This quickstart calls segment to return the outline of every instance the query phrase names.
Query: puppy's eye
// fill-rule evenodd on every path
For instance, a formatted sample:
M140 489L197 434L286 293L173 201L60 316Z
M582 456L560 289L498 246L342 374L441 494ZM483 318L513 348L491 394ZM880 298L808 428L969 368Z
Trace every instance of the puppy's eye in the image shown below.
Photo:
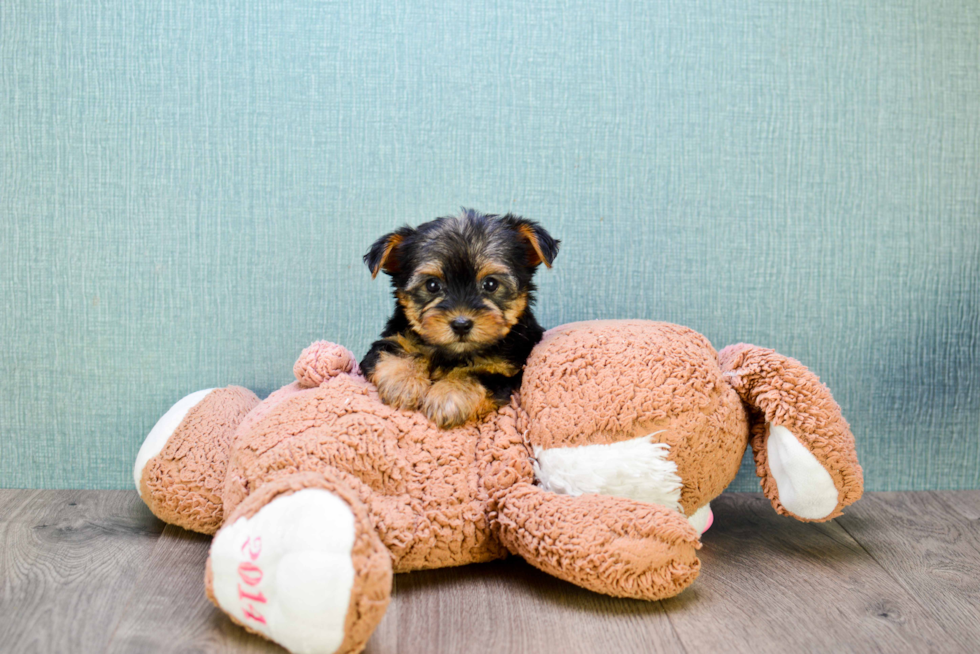
M484 279L482 284L483 290L489 293L492 293L496 291L499 285L498 281L492 277L487 277L489 278Z
M429 279L426 283L425 287L428 292L434 294L438 293L441 289L441 285L438 281L434 279Z

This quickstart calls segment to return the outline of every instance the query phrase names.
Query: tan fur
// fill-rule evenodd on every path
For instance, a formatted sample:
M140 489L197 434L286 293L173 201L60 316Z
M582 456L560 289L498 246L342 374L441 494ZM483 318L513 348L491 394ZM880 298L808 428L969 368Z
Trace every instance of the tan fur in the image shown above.
M520 313L513 317L513 322L508 323L504 315L494 307L483 312L463 311L455 311L447 313L432 311L424 312L422 318L415 324L407 309L405 314L409 316L409 321L419 334L430 343L444 347L458 353L464 353L485 345L494 343L506 336L510 329L520 319ZM465 317L473 320L473 327L465 341L459 341L450 326L451 321L458 317Z
M467 338L476 343L486 344L495 342L506 336L512 325L508 325L504 319L500 311L495 309L479 313L470 317L475 321L472 330Z
M382 353L370 379L377 387L382 400L393 407L405 409L420 409L441 428L450 428L481 417L500 407L487 394L486 390L474 376L478 374L501 374L512 377L519 371L508 362L490 357L478 357L470 365L447 371L429 371L426 362L433 355L433 348L409 334L398 334L388 339L398 344L407 356ZM418 329L430 342L441 343L448 342L447 348L463 353L483 343L497 340L496 332L486 329L487 314L475 314L471 340L461 343L453 342L451 329L444 314L432 314ZM492 322L495 329L499 322Z
M415 271L409 281L407 287L411 288L416 286L429 277L434 277L444 282L444 274L441 268L435 264L425 264Z
M395 291L396 299L405 311L406 317L413 329L417 332L421 333L422 326L420 321L421 317L419 310L408 295L400 291Z
M527 306L527 295L520 295L513 305L503 312L491 303L485 303L486 311L456 311L445 313L430 309L437 301L430 304L420 312L407 301L403 305L409 322L418 333L430 343L448 348L459 353L466 352L487 344L493 343L505 337L519 320ZM475 321L466 341L459 341L450 326L451 321L458 317L465 317Z
M418 409L431 386L424 361L413 356L400 356L385 352L380 357L371 378L384 402L393 407L405 409Z
M481 357L475 357L470 364L462 368L456 369L462 373L470 375L485 374L500 374L509 377L515 375L518 371L513 364L506 360L489 356L483 356Z
M380 270L385 269L389 258L395 248L403 241L403 237L397 234L392 234L387 241L386 247L377 265L372 270L372 279L375 279Z
M455 335L449 324L450 320L455 317L464 314L458 313L452 316L432 310L420 320L417 330L420 335L428 342L440 346L459 345L465 348L470 347L463 343L457 343Z
M504 338L518 322L528 306L528 295L522 292L504 311L490 301L484 301L484 311L458 310L444 313L434 308L442 301L438 297L422 307L418 306L407 293L399 290L395 293L397 301L404 311L411 328L429 343L447 348L457 354L462 354ZM457 317L466 317L474 321L474 326L466 341L459 341L450 326L450 322ZM428 277L444 278L443 271L434 264L423 264L413 275L409 283L410 288ZM490 275L509 275L509 270L500 262L488 261L483 264L478 272L478 280Z
M431 356L431 349L411 334L397 334L387 339L394 342L406 353L412 355L417 355L423 357Z
M508 330L516 324L528 306L528 301L527 294L521 294L503 313L503 318Z
M516 553L550 574L604 594L656 600L678 594L695 580L700 568L698 535L682 514L657 505L604 495L562 496L535 486L531 447L572 447L595 443L614 443L653 433L654 440L668 444L682 482L681 504L686 516L715 497L734 478L751 433L762 486L778 511L784 511L765 459L764 423L775 420L787 426L827 469L839 491L839 504L828 520L861 495L862 479L850 431L830 393L802 364L765 349L740 344L717 354L704 337L684 327L646 321L599 321L562 326L547 333L528 359L519 398L480 419L443 431L419 413L397 410L382 403L377 390L352 368L353 355L333 344L314 344L296 363L297 382L277 391L246 414L203 403L188 414L164 449L147 466L142 485L144 499L156 514L172 521L181 497L220 493L225 520L257 511L279 494L317 485L328 489L350 505L356 517L355 580L343 651L359 651L381 617L392 587L389 572L469 564ZM440 395L461 394L483 411L466 377L472 370L440 377ZM187 508L179 517L185 527L213 534L216 515ZM215 487L215 473L227 461L223 487ZM492 371L497 364L491 357L472 366Z
M537 236L534 232L533 228L527 225L521 225L518 229L521 234L528 240L532 247L536 258L532 258L530 261L531 265L538 265L543 262L547 268L551 268L551 264L544 255L539 243Z
M509 277L511 273L510 269L502 263L490 260L482 263L477 272L477 281L481 281L486 277L493 275L498 276Z
M461 425L472 419L479 419L497 407L488 396L487 391L466 369L457 368L431 386L425 396L422 407L426 415L441 428L445 429Z

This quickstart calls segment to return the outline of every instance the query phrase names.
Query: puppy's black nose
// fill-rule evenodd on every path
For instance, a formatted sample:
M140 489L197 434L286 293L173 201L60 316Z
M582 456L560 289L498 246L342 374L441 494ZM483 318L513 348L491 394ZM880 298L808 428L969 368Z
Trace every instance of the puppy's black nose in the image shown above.
M473 320L465 317L457 317L450 322L450 326L454 333L460 336L467 334L471 329L473 325Z

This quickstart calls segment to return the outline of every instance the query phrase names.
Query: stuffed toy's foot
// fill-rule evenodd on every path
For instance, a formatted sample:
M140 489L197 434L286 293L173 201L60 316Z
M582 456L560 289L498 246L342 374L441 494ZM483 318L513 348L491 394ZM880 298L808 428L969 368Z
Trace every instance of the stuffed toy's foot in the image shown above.
M231 386L219 389L207 389L193 393L181 399L160 418L141 446L134 468L134 480L141 497L155 515L166 522L206 534L213 534L222 523L222 509L221 490L224 482L231 441L237 426L260 401L249 389Z
M212 542L206 584L208 597L236 622L298 654L325 654L361 651L383 615L390 598L392 570L390 557L373 528L366 509L343 484L313 473L299 473L267 483L238 506Z
M706 504L693 512L695 513L687 518L689 522L697 531L699 535L707 531L713 523L713 513L710 508L710 504Z

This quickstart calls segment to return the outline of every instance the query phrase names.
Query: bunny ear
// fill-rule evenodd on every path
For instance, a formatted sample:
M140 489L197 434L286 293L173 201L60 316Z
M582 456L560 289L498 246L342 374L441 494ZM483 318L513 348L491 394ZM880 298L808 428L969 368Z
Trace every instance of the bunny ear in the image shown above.
M840 515L843 508L860 498L863 490L863 475L857 457L853 436L829 390L815 375L799 362L768 349L738 343L719 352L719 361L726 379L747 406L751 423L751 440L757 471L764 492L778 513L809 521L824 521Z
M776 499L790 513L805 520L823 520L829 518L839 505L839 492L829 472L796 436L787 428L781 425L766 424L767 434L763 436L768 471L776 485Z

